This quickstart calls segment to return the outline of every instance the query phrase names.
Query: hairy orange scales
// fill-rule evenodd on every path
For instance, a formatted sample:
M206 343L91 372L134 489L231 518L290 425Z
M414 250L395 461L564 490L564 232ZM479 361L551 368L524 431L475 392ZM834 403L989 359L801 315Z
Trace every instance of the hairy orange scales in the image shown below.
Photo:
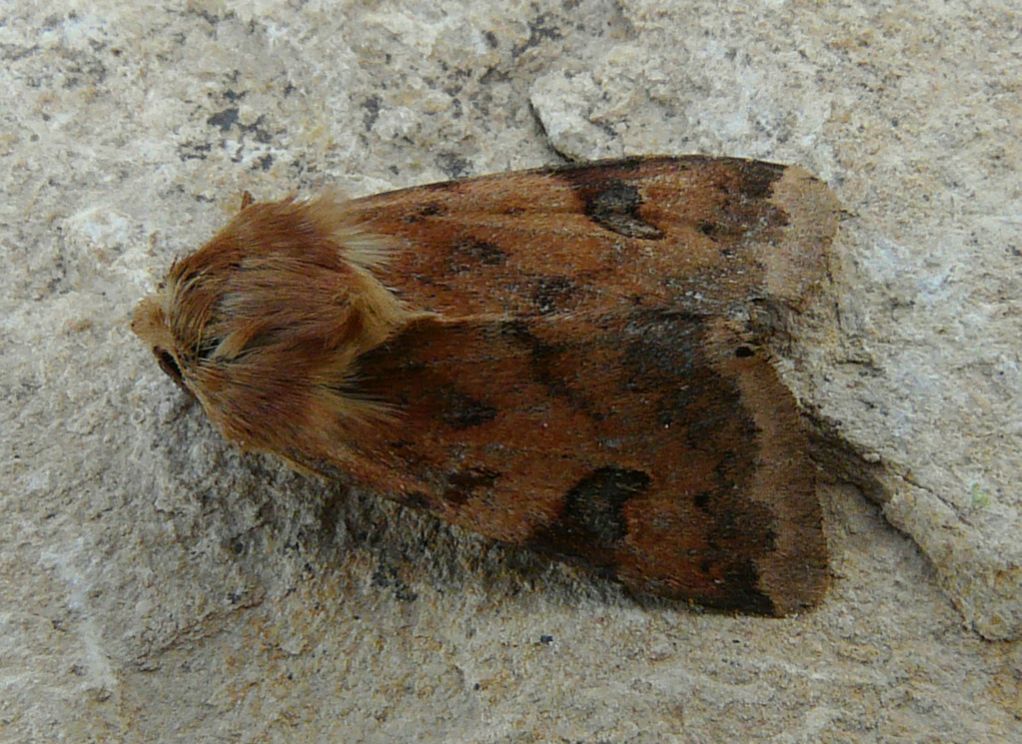
M804 307L825 275L838 207L828 188L802 170L745 159L647 158L523 172L431 185L348 201L330 197L249 204L205 246L173 266L159 292L139 304L133 326L171 376L196 396L222 434L248 448L275 453L299 468L349 480L499 540L526 545L582 562L634 590L736 611L782 616L817 604L827 584L827 551L807 444L793 396L780 382L763 349L774 307Z

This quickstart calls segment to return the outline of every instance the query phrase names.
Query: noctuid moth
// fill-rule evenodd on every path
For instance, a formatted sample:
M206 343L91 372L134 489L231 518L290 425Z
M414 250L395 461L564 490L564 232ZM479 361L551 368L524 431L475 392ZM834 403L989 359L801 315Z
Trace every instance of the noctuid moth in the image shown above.
M518 172L423 186L347 201L334 196L244 204L240 212L200 250L174 263L160 289L137 307L132 328L151 347L162 369L197 400L221 433L244 448L273 453L302 470L352 482L493 538L579 561L633 590L721 609L767 615L786 615L817 604L827 584L827 551L807 441L793 396L781 383L764 347L777 308L803 308L824 276L839 209L829 189L802 169L749 160L690 156L630 159Z

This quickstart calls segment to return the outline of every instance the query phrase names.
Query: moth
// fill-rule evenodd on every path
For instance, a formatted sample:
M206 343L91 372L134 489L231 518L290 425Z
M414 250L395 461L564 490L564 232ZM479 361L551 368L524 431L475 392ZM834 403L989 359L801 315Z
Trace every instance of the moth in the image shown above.
M782 312L803 310L826 277L839 206L827 186L800 168L743 159L692 156L638 158L516 172L417 187L351 200L332 195L258 203L246 198L239 213L202 248L174 263L156 292L138 305L132 325L167 374L198 401L221 434L246 449L273 453L300 470L353 483L497 540L569 558L623 583L632 593L680 599L705 607L761 615L789 615L816 605L828 585L827 548L806 436L795 400L779 379L766 346Z

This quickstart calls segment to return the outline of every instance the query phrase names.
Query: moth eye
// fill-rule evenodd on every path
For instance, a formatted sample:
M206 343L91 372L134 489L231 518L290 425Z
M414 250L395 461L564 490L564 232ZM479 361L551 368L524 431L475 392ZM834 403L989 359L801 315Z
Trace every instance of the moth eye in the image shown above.
M746 346L739 346L735 351L735 356L739 358L745 358L750 357L754 355L754 351L750 347Z
M173 380L179 385L183 384L183 377L179 366L173 355L169 352L158 347L154 349L154 353L158 361L160 368Z

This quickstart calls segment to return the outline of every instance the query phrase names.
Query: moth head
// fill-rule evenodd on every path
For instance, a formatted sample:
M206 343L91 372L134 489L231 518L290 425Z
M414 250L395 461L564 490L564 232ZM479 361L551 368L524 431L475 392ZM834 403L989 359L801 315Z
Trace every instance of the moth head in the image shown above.
M208 416L227 437L257 449L279 449L292 431L321 430L329 434L334 420L366 418L374 406L349 394L358 356L384 342L408 317L397 298L373 276L373 267L384 255L382 242L347 221L343 202L329 196L309 201L290 199L267 203L243 202L243 209L202 248L174 263L156 292L137 305L131 329L149 346L162 370L201 403Z
M131 324L132 331L150 348L160 368L178 386L189 395L193 394L186 383L175 340L167 322L163 296L163 285L156 293L143 299L135 309Z

